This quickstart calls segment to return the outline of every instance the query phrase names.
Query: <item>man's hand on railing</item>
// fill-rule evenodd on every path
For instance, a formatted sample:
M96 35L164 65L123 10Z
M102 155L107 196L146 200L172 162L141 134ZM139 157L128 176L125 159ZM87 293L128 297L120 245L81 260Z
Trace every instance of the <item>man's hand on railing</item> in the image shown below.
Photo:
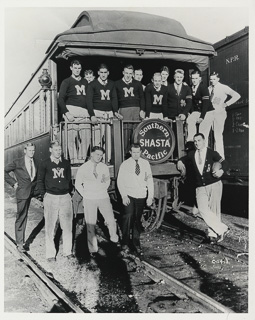
M116 112L113 114L120 120L124 119L123 118L123 117L120 113Z
M66 112L65 115L68 121L73 122L75 119L73 115L69 112Z
M92 124L97 124L98 122L98 120L96 116L92 116L91 119Z
M143 120L145 117L145 111L141 110L140 112L140 116Z

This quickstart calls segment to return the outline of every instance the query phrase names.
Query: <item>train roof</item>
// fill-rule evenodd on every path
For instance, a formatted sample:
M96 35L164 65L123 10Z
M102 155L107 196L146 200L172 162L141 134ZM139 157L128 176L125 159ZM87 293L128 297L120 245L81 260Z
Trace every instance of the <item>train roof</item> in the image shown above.
M63 58L67 59L72 56L79 55L83 56L88 55L99 55L134 58L162 58L195 63L200 70L205 70L208 66L208 57L216 54L212 44L206 42L198 39L187 34L183 26L177 20L145 13L135 12L103 10L93 10L91 11L83 11L69 30L57 35L46 52L47 53L54 49L55 58Z
M248 36L249 32L249 28L247 25L245 28L229 36L228 36L221 40L217 42L213 45L216 50L218 50L220 48L224 47L229 44L236 41L237 40L245 36Z

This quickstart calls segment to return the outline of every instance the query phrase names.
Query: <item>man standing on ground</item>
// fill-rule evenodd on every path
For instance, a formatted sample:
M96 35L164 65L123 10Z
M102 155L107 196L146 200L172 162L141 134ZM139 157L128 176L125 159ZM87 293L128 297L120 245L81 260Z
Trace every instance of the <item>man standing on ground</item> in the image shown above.
M124 253L128 253L130 248L140 255L142 251L140 243L141 223L141 219L145 205L151 206L154 195L154 187L151 169L149 162L146 160L141 158L141 149L139 144L131 144L130 151L131 157L123 162L120 167L117 180L118 189L121 195L124 208L122 219L122 249ZM130 230L132 233L132 240L130 240Z
M177 169L184 173L189 162L192 164L195 171L196 185L196 198L199 212L208 227L208 237L211 242L221 242L229 231L228 226L221 222L221 209L222 187L222 182L220 179L224 172L228 170L227 162L216 152L206 147L206 143L204 135L201 133L197 133L194 137L195 150L190 152L184 157L179 160L177 164ZM218 167L213 163L217 162Z
M35 145L31 143L27 143L24 148L24 156L13 161L5 166L4 170L5 172L5 181L13 187L16 191L17 205L17 209L15 225L15 236L16 240L17 248L20 252L25 252L27 248L24 248L25 240L25 230L26 228L28 211L31 199L34 195L34 190L36 186L37 165L33 158L35 153ZM16 180L9 174L10 172L14 173Z
M95 229L97 221L97 212L99 209L105 221L105 225L109 228L110 239L115 246L117 246L118 242L117 228L109 195L107 191L110 184L110 174L107 165L101 162L104 153L104 149L95 145L92 149L90 160L86 162L78 169L76 177L75 188L83 198L84 214L86 223L88 247L90 253L93 258L98 252L98 247Z
M224 126L227 115L226 108L233 104L242 97L235 91L228 86L223 84L219 82L220 78L219 73L213 72L210 76L210 81L211 85L209 87L210 99L214 108L213 130L214 134L214 139L215 141L214 148L224 159L225 157L224 151L223 136ZM227 99L229 95L231 97L228 101Z
M50 157L41 163L38 174L38 186L40 193L43 198L45 223L45 235L46 257L49 262L56 260L56 250L54 240L55 234L59 223L62 230L63 246L63 255L68 258L73 258L72 251L72 229L73 215L71 198L70 193L72 188L71 179L71 167L69 161L62 158L62 149L60 144L57 140L50 143Z

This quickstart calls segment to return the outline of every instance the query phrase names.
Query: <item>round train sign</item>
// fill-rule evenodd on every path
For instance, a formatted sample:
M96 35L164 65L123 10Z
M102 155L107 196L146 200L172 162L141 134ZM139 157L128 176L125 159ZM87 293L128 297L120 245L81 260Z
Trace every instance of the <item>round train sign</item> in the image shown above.
M150 119L144 121L139 124L134 133L134 142L140 144L142 151L141 156L146 159L151 163L161 163L165 161L172 155L175 145L175 139L174 134L168 123L167 123L162 120L158 119Z

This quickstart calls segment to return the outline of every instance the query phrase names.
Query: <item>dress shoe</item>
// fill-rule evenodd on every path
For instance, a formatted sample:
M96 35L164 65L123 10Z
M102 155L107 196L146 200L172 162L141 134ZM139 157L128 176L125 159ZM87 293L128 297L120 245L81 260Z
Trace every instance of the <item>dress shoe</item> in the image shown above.
M230 228L227 229L227 230L220 235L219 235L217 239L217 243L219 243L223 241L227 234L229 234L230 230Z

